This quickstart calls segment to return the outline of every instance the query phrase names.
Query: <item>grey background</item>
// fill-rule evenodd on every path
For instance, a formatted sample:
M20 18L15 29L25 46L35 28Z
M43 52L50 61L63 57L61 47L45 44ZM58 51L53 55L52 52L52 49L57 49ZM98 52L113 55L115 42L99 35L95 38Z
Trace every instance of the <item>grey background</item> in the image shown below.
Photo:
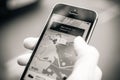
M90 41L90 45L92 45L96 47L100 53L100 60L98 65L99 65L103 72L103 80L120 80L120 58L119 60L120 54L120 37L119 33L120 35L119 29L120 31L120 16L119 11L120 13L119 6L120 8L118 1L116 4L114 0L113 1L107 0L42 0L36 8L18 16L8 21L0 27L0 34L2 34L0 38L1 42L0 41L1 47L0 45L1 49L0 49L4 56L5 64L7 64L7 68L10 67L11 69L9 73L15 74L19 77L13 78L14 74L11 78L11 79L9 77L9 80L16 80L20 77L20 74L18 74L19 70L21 73L23 69L18 65L17 64L17 61L13 61L18 56L26 53L27 49L24 48L23 44L23 40L28 37L38 37L42 31L52 10L55 4L59 3L63 3L72 5L83 8L91 9L97 11L99 16L99 19L95 29L92 37ZM15 65L16 65L18 66L16 68Z

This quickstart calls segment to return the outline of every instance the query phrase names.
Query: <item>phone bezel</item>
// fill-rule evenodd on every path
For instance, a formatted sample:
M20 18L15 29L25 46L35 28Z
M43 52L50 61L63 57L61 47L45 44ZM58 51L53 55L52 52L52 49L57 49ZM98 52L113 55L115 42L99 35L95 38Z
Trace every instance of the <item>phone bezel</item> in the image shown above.
M88 11L93 12L93 15L95 15L94 21L92 23L89 30L87 35L85 39L85 40L88 44L90 39L96 24L98 19L98 16L96 12L91 10L81 8L75 7L69 5L63 4L57 4L53 9L52 13L51 14L45 27L41 35L40 36L40 37L36 45L35 49L34 49L32 54L28 62L28 64L27 64L25 69L20 79L20 80L24 80L24 78L26 74L32 60L34 56L41 41L43 37L45 32L46 32L47 26L50 20L52 15L54 12L56 8L57 7L63 5L63 6L67 6L75 8L84 10Z

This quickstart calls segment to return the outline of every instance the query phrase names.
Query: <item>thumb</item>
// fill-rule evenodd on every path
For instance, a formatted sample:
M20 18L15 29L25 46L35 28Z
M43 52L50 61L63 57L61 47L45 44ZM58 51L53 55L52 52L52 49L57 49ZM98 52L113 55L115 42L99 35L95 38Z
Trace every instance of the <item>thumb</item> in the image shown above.
M76 52L78 56L78 58L74 66L73 72L72 73L68 79L66 80L74 80L72 79L77 80L94 80L94 76L98 60L99 56L98 52L94 47L87 45L87 43L82 39L84 38L78 37L76 39L75 37L74 43L74 47Z

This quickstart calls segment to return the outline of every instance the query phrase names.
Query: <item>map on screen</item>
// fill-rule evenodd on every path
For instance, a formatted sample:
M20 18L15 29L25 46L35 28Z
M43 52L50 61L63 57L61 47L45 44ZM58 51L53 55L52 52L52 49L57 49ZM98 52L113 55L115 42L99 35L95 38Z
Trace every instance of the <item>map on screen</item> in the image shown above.
M77 20L63 16L56 14L54 14L50 21L48 25L48 27L43 37L31 63L29 67L29 69L25 78L25 80L57 80L61 80L65 77L68 77L71 73L73 69L74 64L76 60L77 54L75 52L73 44L74 38L77 36L83 36L84 38L84 34L89 30L90 24L90 23L83 21Z

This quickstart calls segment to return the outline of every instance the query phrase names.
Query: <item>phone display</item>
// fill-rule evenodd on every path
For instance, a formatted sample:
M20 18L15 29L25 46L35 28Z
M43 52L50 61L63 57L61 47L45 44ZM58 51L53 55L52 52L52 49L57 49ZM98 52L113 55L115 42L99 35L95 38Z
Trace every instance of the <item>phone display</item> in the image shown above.
M81 36L85 39L87 35L92 24L92 23L87 21L74 18L73 19L73 14L71 18L70 16L72 15L67 16L56 13L53 13L50 18L47 24L47 26L43 36L41 39L40 44L38 46L36 51L35 52L34 56L31 61L25 75L23 80L63 80L64 77L68 77L71 73L73 69L73 66L76 60L77 56L74 50L73 43L75 37L77 36ZM58 11L60 14L62 10L59 9Z

